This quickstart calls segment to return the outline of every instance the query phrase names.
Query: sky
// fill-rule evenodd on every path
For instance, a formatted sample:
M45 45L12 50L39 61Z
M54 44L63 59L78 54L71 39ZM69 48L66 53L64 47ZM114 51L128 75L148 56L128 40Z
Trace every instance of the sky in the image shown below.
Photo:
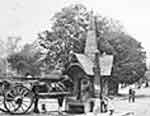
M98 13L104 16L112 17L114 19L118 20L123 24L125 28L128 33L139 41L143 43L141 44L145 47L146 51L150 52L150 46L149 44L150 34L149 30L150 26L150 1L148 0L0 0L0 39L6 40L5 39L9 36L20 36L23 38L24 42L30 42L37 38L37 33L38 33L50 28L50 20L53 15L62 8L69 5L70 4L81 3L86 6L89 10L94 10L94 12Z

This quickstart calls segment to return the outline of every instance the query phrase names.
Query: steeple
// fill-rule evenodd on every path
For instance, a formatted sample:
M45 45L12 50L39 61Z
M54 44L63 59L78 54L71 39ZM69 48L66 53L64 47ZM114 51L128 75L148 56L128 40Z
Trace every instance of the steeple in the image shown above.
M93 10L92 12L91 10L89 20L90 20L89 27L87 34L86 44L84 53L93 61L95 60L95 53L97 50L97 43L96 32L95 23L95 19L93 14Z
M89 21L90 19L89 30L91 30L95 31L95 20L93 11L91 11L90 14Z

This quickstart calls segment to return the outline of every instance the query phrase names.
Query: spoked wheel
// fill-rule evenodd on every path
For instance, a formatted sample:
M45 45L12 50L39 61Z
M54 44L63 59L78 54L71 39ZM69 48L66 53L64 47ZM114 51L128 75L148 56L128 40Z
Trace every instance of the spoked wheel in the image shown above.
M14 114L24 114L28 112L28 111L31 107L33 103L34 99L34 93L27 88L23 86L17 85L19 86L16 86L7 91L4 96L4 106L8 111L9 113Z

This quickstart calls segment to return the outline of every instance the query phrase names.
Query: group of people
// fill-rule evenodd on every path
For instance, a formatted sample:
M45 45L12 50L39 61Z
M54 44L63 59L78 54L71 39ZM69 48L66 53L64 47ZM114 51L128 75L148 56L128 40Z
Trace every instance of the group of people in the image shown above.
M131 87L129 90L129 102L135 102L135 89L134 91Z

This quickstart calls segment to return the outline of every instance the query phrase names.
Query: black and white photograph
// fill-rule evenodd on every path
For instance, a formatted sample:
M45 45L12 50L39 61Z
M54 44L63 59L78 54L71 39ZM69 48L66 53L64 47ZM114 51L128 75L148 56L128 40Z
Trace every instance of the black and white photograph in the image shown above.
M150 116L150 45L149 41L150 37L150 12L150 0L0 0L0 116Z

